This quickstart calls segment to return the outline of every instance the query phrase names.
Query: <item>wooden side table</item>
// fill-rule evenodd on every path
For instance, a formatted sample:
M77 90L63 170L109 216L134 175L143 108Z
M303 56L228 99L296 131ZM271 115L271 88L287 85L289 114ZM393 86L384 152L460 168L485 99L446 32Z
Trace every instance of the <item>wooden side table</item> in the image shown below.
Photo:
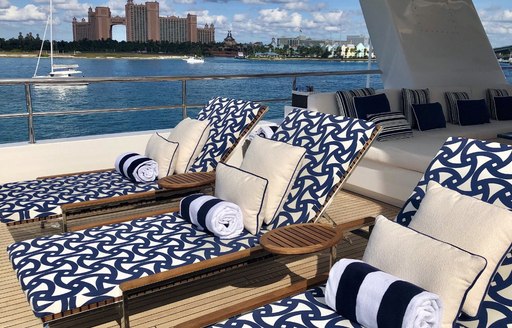
M180 190L194 188L203 187L214 184L215 180L215 171L209 172L199 172L178 174L172 175L158 180L157 183L160 188L172 190Z
M297 224L281 227L270 231L264 234L260 240L260 245L266 250L275 254L287 255L308 254L331 248L330 255L330 267L334 263L336 256L336 246L343 236L342 230L326 224L312 223Z

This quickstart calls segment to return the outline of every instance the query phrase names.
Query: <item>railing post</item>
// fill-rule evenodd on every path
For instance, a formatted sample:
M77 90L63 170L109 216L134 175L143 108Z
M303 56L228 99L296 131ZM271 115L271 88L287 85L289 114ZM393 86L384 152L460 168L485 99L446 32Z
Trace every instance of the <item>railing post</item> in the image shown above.
M33 120L33 112L31 94L31 90L30 83L25 83L25 91L26 105L28 116L28 131L29 143L34 145L35 141L34 127Z
M182 80L182 119L188 118L187 117L187 93L186 84L186 80Z

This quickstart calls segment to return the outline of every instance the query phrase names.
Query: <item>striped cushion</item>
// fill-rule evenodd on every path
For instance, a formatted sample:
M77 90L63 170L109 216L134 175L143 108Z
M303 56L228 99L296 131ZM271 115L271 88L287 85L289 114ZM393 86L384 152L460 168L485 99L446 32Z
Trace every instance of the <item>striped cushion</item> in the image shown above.
M357 114L354 105L353 98L356 97L370 96L375 94L375 90L372 88L364 88L360 89L346 90L336 91L336 98L338 106L339 111L339 115L347 117L357 118Z
M491 118L498 121L498 117L495 104L494 97L499 96L499 97L504 96L508 96L510 95L507 89L487 89L486 97L488 106L490 110Z
M402 91L402 111L412 128L416 128L417 126L412 110L412 104L426 104L430 103L430 93L429 89L407 89L403 88Z
M449 122L453 124L460 124L459 113L457 105L457 101L460 100L469 100L469 96L467 92L445 92L446 101L448 106L448 110Z
M376 124L382 126L382 130L376 140L382 141L400 139L409 138L413 136L412 130L409 124L403 114L396 112L383 112L385 113L380 113L368 115L367 120Z

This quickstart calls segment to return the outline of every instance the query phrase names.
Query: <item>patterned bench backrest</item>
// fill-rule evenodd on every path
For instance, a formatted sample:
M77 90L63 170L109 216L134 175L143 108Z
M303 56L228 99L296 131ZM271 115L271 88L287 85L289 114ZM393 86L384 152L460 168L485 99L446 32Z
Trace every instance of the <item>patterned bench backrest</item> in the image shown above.
M428 182L432 179L444 186L461 193L512 210L512 147L504 144L467 139L459 137L452 137L447 140L430 164L425 173L397 217L397 222L406 226L410 223L419 207L424 196ZM512 324L512 300L511 296L512 282L510 274L512 270L512 253L509 253L499 268L490 286L488 293L481 305L478 316L478 327L489 327L496 318L504 318L498 326L503 327ZM461 319L463 324L477 325L473 319Z
M468 139L460 137L451 137L445 143L429 165L424 175L403 207L397 217L397 222L407 226L413 218L425 194L426 187L429 181L433 180L448 188L459 192L505 208L512 209L512 147L504 144Z
M373 132L377 129L373 123L362 120L339 116L335 116L313 111L295 109L287 116L271 139L306 148L305 164L299 172L282 210L271 224L271 228L296 223L303 223L313 220L340 184L342 180L346 178L351 164L357 160L360 153L375 136Z
M208 120L210 123L210 130L207 141L202 150L190 168L189 172L205 172L214 170L223 156L237 141L241 136L247 132L246 127L257 118L258 113L263 106L255 102L217 97L210 100L204 108L197 115L197 120Z

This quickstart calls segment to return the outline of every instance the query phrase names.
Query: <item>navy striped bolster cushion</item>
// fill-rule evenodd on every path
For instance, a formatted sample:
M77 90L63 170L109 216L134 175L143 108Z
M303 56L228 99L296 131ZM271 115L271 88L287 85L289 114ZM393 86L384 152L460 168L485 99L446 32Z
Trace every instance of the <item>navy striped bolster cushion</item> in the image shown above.
M372 122L382 127L381 132L377 138L378 141L383 141L399 139L409 138L413 136L412 130L408 122L403 114L396 112L382 112L384 113L370 114L367 116L367 120Z
M125 177L135 182L144 183L150 182L156 180L158 176L158 164L153 160L147 157L140 155L136 153L129 153L124 153L118 156L115 162L115 170Z
M335 264L330 272L325 291L325 301L328 306L345 318L357 322L365 327L440 327L442 308L439 296L408 282L401 280L370 265L360 260L342 259Z

